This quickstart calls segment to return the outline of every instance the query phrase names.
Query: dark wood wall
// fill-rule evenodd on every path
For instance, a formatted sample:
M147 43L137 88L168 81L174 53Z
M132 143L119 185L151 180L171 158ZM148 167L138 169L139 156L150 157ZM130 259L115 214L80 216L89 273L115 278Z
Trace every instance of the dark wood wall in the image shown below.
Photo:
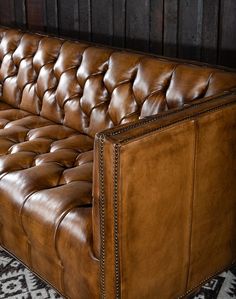
M212 63L236 67L236 0L0 0L0 23L9 26L16 26L32 30L43 31L111 45L130 48L163 55L204 61Z

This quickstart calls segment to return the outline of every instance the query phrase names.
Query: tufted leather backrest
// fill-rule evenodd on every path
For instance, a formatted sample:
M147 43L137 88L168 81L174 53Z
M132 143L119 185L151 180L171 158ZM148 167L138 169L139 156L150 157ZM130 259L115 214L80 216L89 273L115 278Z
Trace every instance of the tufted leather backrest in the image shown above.
M26 33L16 30L1 28L0 33L0 92L1 100L13 106L44 117L57 123L62 123L83 133L94 136L98 131L174 108L182 106L199 98L211 96L228 89L236 87L236 74L204 66L183 63L140 54L71 41L34 34Z

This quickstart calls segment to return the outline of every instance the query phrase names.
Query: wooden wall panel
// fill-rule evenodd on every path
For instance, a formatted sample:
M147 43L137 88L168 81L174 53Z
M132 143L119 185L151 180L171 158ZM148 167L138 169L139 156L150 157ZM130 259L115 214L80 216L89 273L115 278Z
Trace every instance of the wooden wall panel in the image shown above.
M0 24L7 26L25 28L30 30L43 31L56 34L122 47L163 55L203 61L214 64L220 64L236 68L236 0L231 0L0 0Z
M79 30L80 28L79 37L83 40L91 41L91 30L92 26L91 19L91 0L80 0L79 3Z
M92 33L92 40L99 43L103 43L107 44L112 45L113 29L113 2L109 0L91 0L91 7L92 29L91 27Z
M78 36L79 30L79 20L78 1L76 0L61 0L59 1L58 2L58 8L59 12L58 17L58 25L59 33L64 36L71 36L75 37Z
M218 50L218 46L219 24L219 18L220 4L220 0L214 0L216 5L212 5L212 0L204 0L203 5L203 9L202 30L202 43L201 41L202 49L201 56L202 60L206 61L210 63L215 63L217 62Z
M178 39L178 11L179 7L178 4L178 0L170 0L165 2L164 7L164 29L165 27L164 34L163 47L164 47L163 51L165 56L177 56L177 51L178 51L177 47Z
M234 0L221 0L221 7L220 14L221 12L220 18L221 22L220 25L219 48L219 63L225 65L229 65L233 64L236 68L236 1Z
M56 0L46 0L46 13L45 11L46 17L46 24L47 30L48 32L57 34L58 32L58 1Z
M193 59L200 60L201 56L201 45L202 23L202 10L203 0L179 0L179 29L178 38L179 46L178 53L179 57L189 59Z
M28 27L28 29L34 30L45 31L46 25L45 19L46 15L45 12L46 8L45 4L45 0L26 0L26 8L27 14L26 19Z
M17 27L22 28L26 28L27 24L26 17L26 4L25 0L14 0L14 8L13 8L15 16L15 23Z
M163 54L163 45L164 25L164 0L158 0L154 1L151 1L150 6L150 11L149 18L150 22L149 43L149 50L154 53L161 55Z
M14 5L14 0L10 0L6 1L0 1L0 23L6 26L14 26L15 22Z
M137 0L135 1L127 1L126 12L126 47L138 50L145 51L149 51L149 16L150 0Z
M121 0L117 1L114 1L113 12L113 45L119 47L125 47L126 43L126 0Z

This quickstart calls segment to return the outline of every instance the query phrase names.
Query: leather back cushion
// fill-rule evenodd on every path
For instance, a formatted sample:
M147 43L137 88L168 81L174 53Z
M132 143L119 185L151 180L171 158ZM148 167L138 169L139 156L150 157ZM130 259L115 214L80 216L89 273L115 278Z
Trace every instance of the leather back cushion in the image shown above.
M0 90L1 100L13 106L47 118L58 123L62 123L83 133L93 136L100 130L135 120L170 109L183 106L185 104L200 98L213 95L236 86L236 74L216 69L170 61L163 59L129 52L106 48L35 34L24 33L20 31L1 28L0 33Z

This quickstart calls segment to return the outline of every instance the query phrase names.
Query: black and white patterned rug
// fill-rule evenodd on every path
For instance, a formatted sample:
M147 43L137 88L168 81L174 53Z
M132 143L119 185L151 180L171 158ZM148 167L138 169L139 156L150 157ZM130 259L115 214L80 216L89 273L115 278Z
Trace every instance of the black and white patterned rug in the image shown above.
M0 247L0 299L63 299L57 292L27 269L17 260L10 255ZM236 266L227 271L220 274L205 285L193 295L188 297L188 299L236 299Z
M62 299L62 297L54 290L44 282L27 269L24 265L10 255L0 247L0 299Z
M235 266L229 270L224 272L217 276L207 283L196 292L195 295L189 296L188 299L235 299L236 297L236 266Z

